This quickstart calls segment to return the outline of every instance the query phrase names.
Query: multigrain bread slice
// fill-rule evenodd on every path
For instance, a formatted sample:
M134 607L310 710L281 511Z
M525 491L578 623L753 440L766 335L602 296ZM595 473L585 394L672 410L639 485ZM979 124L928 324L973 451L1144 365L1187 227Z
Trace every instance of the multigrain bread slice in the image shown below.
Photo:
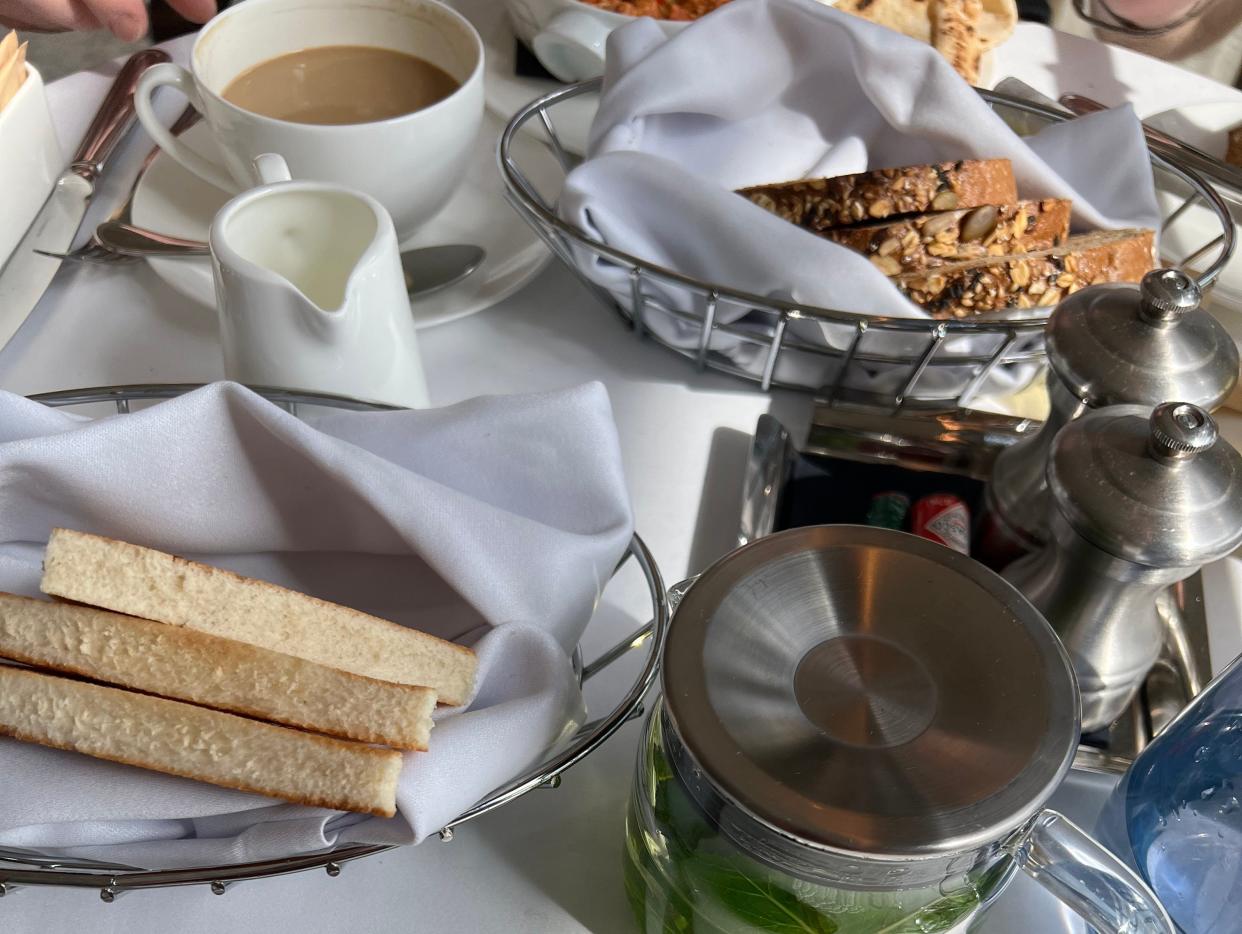
M851 175L783 182L741 189L737 193L784 219L812 231L821 232L835 227L900 215L1015 203L1018 199L1011 163L1006 159L969 160L874 170Z
M970 84L975 85L979 83L983 46L979 31L983 16L983 0L929 0L929 14L931 26L931 44L940 52L959 75Z
M473 651L418 631L351 609L273 585L141 546L72 530L54 529L47 545L41 589L49 595L243 642L378 680L432 688L442 704L460 705L470 697L477 661Z
M824 231L823 236L866 255L887 275L896 275L983 256L1043 250L1057 245L1068 236L1072 204L1067 200L1047 199L1042 201L1021 201L1015 204L990 205L964 210L915 215Z
M963 318L989 312L1056 305L1063 297L1089 285L1108 282L1138 282L1153 266L1153 230L1126 229L1095 232L1068 238L1062 245L1048 250L997 257L986 257L894 277L893 281L916 303L938 318Z
M299 731L167 699L0 665L0 733L17 739L302 804L392 817L396 810L395 794L403 757L399 752Z
M414 750L426 750L437 696L431 689L376 680L247 644L195 631L79 605L53 602L0 593L0 656L141 691L354 740Z

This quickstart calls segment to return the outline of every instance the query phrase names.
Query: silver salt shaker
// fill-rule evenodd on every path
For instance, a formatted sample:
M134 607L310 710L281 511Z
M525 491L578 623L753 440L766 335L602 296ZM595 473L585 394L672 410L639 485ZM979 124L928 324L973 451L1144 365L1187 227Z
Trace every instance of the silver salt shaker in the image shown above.
M1239 357L1236 345L1222 325L1200 306L1201 294L1195 281L1179 270L1167 269L1150 271L1139 284L1107 284L1088 287L1066 298L1054 311L1047 326L1048 390L1052 410L1039 433L1004 450L997 458L986 494L986 510L995 535L1017 552L1039 546L1048 541L1050 507L1044 472L1054 437L1066 424L1089 410L1120 404L1139 404L1150 408L1168 399L1182 400L1212 411L1225 401L1238 379Z
M1007 568L1003 575L1041 611L1060 636L1072 660L1082 694L1082 724L1084 733L1107 726L1123 711L1162 649L1163 635L1155 600L1162 589L1193 574L1200 566L1229 554L1242 542L1242 456L1218 436L1216 424L1202 407L1173 401L1156 407L1116 406L1091 412L1064 428L1054 442L1046 476L1051 499L1049 544Z

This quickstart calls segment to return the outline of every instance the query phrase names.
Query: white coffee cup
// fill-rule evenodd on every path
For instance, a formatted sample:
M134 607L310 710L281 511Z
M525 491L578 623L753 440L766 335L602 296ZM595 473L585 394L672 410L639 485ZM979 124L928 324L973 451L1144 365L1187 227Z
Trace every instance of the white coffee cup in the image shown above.
M190 70L169 63L149 68L136 87L135 102L139 120L161 148L184 167L225 191L235 192L250 186L253 160L264 153L280 153L295 178L347 185L373 196L391 213L400 239L406 239L443 207L462 178L483 115L483 43L466 18L437 0L248 0L219 14L204 27L193 45ZM223 99L221 94L242 71L281 55L313 47L345 45L373 46L405 52L438 66L461 85L450 96L428 107L389 119L349 125L313 125L280 120L250 112ZM152 93L163 85L176 86L203 115L224 157L224 166L213 162L167 132L151 106Z

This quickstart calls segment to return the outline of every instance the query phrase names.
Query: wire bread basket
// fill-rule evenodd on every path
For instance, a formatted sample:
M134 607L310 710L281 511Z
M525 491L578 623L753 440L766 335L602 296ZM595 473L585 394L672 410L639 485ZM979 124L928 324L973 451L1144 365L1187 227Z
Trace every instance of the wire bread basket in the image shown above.
M652 555L636 533L613 573L613 579L631 561L643 578L648 603L641 612L651 614L648 622L584 665L580 646L572 658L581 685L635 649L647 650L641 667L608 711L592 715L569 739L547 751L541 761L518 774L445 825L438 833L442 841L452 840L457 827L513 801L536 788L558 788L563 773L599 748L625 723L642 715L644 698L656 676L660 653L670 617L663 581ZM291 854L281 858L224 865L174 869L116 864L87 859L67 858L23 848L0 847L0 898L25 885L95 888L106 904L128 891L200 884L221 896L235 882L265 878L313 869L323 869L330 878L338 876L344 863L395 848L388 845L347 845L324 851ZM138 406L174 397L200 387L194 384L145 384L43 393L29 398L52 407L93 406L92 415L103 405L108 413L127 414ZM268 387L248 387L294 414L319 408L378 411L394 408L345 397Z
M637 331L694 363L699 369L710 368L755 382L765 391L775 386L813 392L829 402L895 411L906 409L946 411L965 407L1002 372L1034 374L1043 358L1042 333L1052 308L1035 308L1017 317L957 320L887 317L846 310L801 305L703 281L618 250L591 237L556 214L555 193L542 192L533 184L512 144L516 134L532 129L546 138L566 175L577 163L557 129L557 121L570 107L580 110L602 87L598 78L544 95L516 113L501 136L497 155L509 202L584 285ZM1161 257L1163 264L1186 268L1204 289L1213 283L1233 253L1234 230L1228 206L1212 187L1179 160L1177 147L1151 142L1148 147L1160 202L1166 209L1161 233L1193 221L1207 233L1193 232L1194 246ZM1072 116L1056 109L999 92L979 90L986 101L1018 134L1027 135ZM590 267L606 263L628 271L628 289L608 290L590 276ZM651 328L658 315L673 325L680 339L672 342ZM725 308L745 314L721 315Z

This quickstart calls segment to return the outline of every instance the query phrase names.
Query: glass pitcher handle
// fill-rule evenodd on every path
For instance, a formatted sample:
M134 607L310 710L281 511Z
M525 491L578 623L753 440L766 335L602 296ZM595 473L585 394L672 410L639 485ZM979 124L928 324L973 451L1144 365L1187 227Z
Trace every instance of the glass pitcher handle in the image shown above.
M1023 834L1009 848L1018 866L1044 888L1077 913L1101 934L1177 934L1177 930L1155 895L1133 871L1061 813L1046 809L1039 813Z

